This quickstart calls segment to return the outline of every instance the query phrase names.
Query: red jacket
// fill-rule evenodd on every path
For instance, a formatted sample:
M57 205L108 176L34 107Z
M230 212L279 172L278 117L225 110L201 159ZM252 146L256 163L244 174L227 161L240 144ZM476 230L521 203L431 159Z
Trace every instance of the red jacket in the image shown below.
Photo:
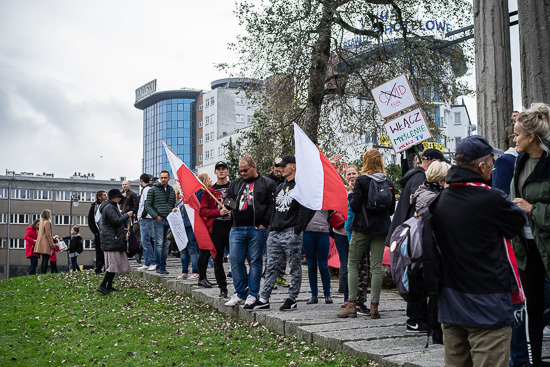
M37 253L33 252L33 249L35 244L34 240L36 240L38 236L38 233L34 230L32 226L28 226L26 230L26 232L24 238L26 240L25 251L26 258L28 258L32 256L38 257L41 256Z
M209 233L213 233L213 227L214 219L220 215L220 211L217 204L209 194L203 193L201 201L200 216L205 218L205 220ZM214 194L215 192L214 188L210 187L207 189Z
M49 259L50 262L55 262L57 261L57 257L56 252L58 252L60 249L58 245L56 243L54 246L54 249L52 249L52 253Z

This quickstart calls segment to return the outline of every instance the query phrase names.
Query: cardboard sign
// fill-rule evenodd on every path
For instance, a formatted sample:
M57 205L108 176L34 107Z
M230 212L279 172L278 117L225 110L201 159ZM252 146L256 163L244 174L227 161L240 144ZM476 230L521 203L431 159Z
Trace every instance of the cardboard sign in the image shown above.
M371 93L376 104L383 118L386 118L415 105L417 102L416 98L411 88L408 80L405 74L403 74L371 90Z
M410 112L402 115L397 118L386 123L384 126L389 137L391 143L395 152L398 153L422 142L432 138L427 124L421 109L418 108Z

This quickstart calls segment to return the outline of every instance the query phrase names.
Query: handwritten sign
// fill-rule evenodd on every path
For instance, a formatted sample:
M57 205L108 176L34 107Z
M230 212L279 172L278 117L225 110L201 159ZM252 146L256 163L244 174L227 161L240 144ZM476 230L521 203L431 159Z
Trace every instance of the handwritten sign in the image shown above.
M417 102L416 98L411 88L408 80L405 74L403 74L371 90L371 93L378 108L383 118L386 118L396 114L401 111L415 105Z
M379 136L378 139L378 144L382 146L391 146L391 144L390 140L388 136Z
M445 145L444 143L430 142L423 142L423 146L424 150L432 148L442 151L445 151Z
M387 122L384 126L395 152L398 153L422 142L432 138L427 124L425 120L421 109L418 108L410 112L402 115L397 118Z
M166 218L170 226L173 235L179 250L181 251L186 248L188 242L188 238L186 233L184 224L182 216L180 210L170 213Z

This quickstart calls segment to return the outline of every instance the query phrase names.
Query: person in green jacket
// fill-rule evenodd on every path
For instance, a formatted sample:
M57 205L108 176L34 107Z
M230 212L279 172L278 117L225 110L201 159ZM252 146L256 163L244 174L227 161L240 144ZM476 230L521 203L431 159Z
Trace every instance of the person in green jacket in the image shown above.
M543 334L544 290L545 277L550 271L550 124L550 106L542 103L535 103L528 109L519 114L514 128L516 148L520 154L517 159L514 175L510 191L510 199L527 214L528 220L521 233L512 242L518 265L522 284L527 300L527 311L528 341L531 361L534 366L542 365L541 358Z
M156 272L160 274L168 274L166 267L166 261L168 253L169 242L167 238L168 229L170 228L167 217L175 206L176 198L174 190L168 183L170 179L170 173L166 170L162 170L159 179L160 182L151 187L148 192L145 204L145 209L154 220L153 224L155 247L154 251L156 268Z

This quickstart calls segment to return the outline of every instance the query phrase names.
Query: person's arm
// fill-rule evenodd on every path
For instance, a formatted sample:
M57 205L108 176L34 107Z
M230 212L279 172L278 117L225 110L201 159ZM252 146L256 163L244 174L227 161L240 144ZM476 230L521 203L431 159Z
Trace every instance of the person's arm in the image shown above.
M50 248L53 249L54 247L53 237L52 234L51 223L48 221L47 220L44 224L44 235L46 239L48 242Z
M97 205L98 204L93 204L95 205L91 205L89 210L88 217L88 224L90 231L95 235L93 236L98 236L99 234L99 230L96 224L95 219L95 210L94 210Z
M267 228L270 224L274 206L275 198L275 193L277 186L274 181L264 178L264 180L267 184L266 188L267 192L265 197L267 207L266 208L264 217L262 219L260 226Z
M26 232L24 236L24 240L28 241L29 243L34 244L34 240L36 239L30 237L31 232L32 234L32 230L30 227Z
M360 177L355 181L355 186L353 190L348 196L349 205L352 210L356 213L360 212L363 203L364 197L366 197L363 192L362 177Z
M124 224L127 219L129 218L129 214L125 213L121 215L116 211L114 207L111 207L111 205L108 205L103 209L104 221L106 220L106 223L113 225L117 225Z
M210 218L215 218L219 216L220 216L220 210L217 209L217 205L215 209L211 208L214 201L213 200L208 193L205 192L202 197L201 202L200 215L201 217ZM211 188L208 188L209 191L212 192Z
M153 190L155 190L154 186L150 188L147 194L147 198L145 204L145 209L150 216L154 219L155 219L159 216L158 212L154 209L154 205L155 193Z
M139 209L139 202L137 194L135 192L131 191L131 195L133 206L131 210L134 212L132 213L137 213Z

